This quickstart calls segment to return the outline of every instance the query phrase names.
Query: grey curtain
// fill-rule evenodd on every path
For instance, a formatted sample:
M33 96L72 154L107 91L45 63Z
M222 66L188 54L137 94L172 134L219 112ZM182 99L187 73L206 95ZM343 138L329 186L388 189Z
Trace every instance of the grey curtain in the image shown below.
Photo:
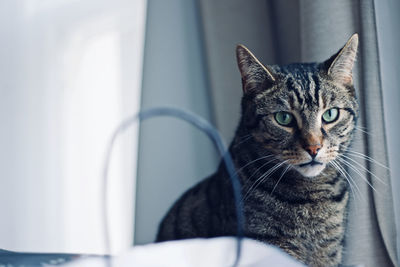
M277 1L199 0L204 25L205 45L212 92L212 98L216 113L216 123L227 138L232 138L239 114L239 103L241 95L240 80L234 57L234 48L237 43L245 43L265 64L282 64L299 61L308 62L325 60L339 49L353 33L359 32L361 45L355 73L355 83L361 108L361 117L357 134L352 149L376 159L385 165L389 165L384 115L384 108L380 70L375 6L373 0L359 1L340 0L334 1L323 1L307 0L299 1L281 0ZM391 182L389 172L378 165L355 157L350 163L360 171L361 175L350 168L349 172L356 182L360 192L354 194L351 202L346 242L345 265L363 264L365 266L397 266L396 245L396 233ZM366 179L376 189L374 190L362 179ZM376 177L384 181L380 183Z
M386 132L387 148L389 159L389 164L391 171L391 177L393 197L395 206L395 214L397 229L397 255L400 256L400 207L400 196L399 192L400 186L400 166L399 162L400 154L400 138L398 138L400 129L400 121L398 117L400 113L400 92L399 88L400 80L399 72L400 68L400 48L400 30L399 32L400 20L399 12L400 8L400 1L396 0L384 0L382 1L374 1L375 7L376 28L378 44L379 69L381 85L383 96L385 128Z
M195 1L179 0L149 0L147 8L147 19L145 43L142 90L142 109L153 107L168 106L179 107L200 115L208 120L213 122L213 108L210 103L207 78L205 68L197 9ZM214 171L218 163L216 151L206 136L184 122L169 118L156 118L140 124L139 153L137 184L137 195L135 217L135 244L149 243L154 241L158 225L162 217L177 198L187 189Z
M308 62L325 60L339 49L353 33L358 32L360 36L360 48L355 71L355 82L361 109L360 127L356 135L352 149L376 159L384 165L391 165L392 172L369 161L354 157L351 163L359 169L360 174L350 168L349 172L357 184L359 191L352 195L346 239L345 265L384 266L398 266L395 215L400 216L395 207L400 208L400 198L397 193L400 183L394 179L400 172L395 159L399 157L400 145L396 137L400 124L395 112L400 115L398 85L400 81L393 68L399 65L385 48L398 51L400 46L398 28L400 7L398 1L348 0L322 1L310 0L295 1L289 0L260 1L224 0L169 0L149 0L142 101L143 107L156 106L168 104L187 108L205 117L215 123L227 141L232 139L240 115L241 83L234 51L236 44L242 43L249 47L262 62L268 64L286 64L292 62ZM136 244L153 241L158 222L171 204L185 189L213 171L217 163L217 157L210 143L200 134L195 132L178 122L165 119L146 123L141 128L136 219ZM388 16L397 19L396 23L387 22ZM367 180L376 190L371 188L363 179ZM376 177L384 181L380 183Z

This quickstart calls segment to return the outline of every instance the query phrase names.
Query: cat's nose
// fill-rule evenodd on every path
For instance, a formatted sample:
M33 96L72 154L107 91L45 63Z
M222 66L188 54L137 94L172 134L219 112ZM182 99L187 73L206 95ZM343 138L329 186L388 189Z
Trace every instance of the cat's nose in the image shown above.
M314 144L312 145L307 145L305 148L306 151L310 154L312 158L315 158L319 150L321 149L322 145L320 144Z

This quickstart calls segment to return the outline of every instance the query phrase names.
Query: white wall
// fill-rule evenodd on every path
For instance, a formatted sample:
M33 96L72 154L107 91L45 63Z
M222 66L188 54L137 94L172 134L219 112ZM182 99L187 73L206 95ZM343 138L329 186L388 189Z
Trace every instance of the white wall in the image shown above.
M100 253L104 252L101 205L101 174L106 146L113 130L119 122L139 109L146 6L146 0L119 0L115 1L97 0L76 1L72 0L11 0L0 2L0 159L0 211L2 215L0 222L0 249L36 252L61 252ZM134 183L136 167L137 135L137 126L120 139L115 150L110 171L110 206L113 249L118 250L133 243Z

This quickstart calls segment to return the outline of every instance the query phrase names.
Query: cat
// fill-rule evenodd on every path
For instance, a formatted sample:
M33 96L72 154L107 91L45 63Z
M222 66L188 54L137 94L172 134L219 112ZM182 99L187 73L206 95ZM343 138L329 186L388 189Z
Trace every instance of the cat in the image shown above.
M358 47L358 35L354 34L336 54L322 63L296 63L283 66L273 65L263 65L244 45L238 45L236 51L238 64L242 79L243 94L242 101L242 115L234 138L229 148L242 186L243 202L243 209L245 217L244 236L251 238L279 247L300 261L310 266L338 266L342 259L343 244L349 195L348 184L338 158L345 153L350 144L358 115L358 109L352 73ZM156 241L162 241L202 237L235 236L237 227L232 188L225 166L221 162L216 173L185 192L169 211L161 222Z

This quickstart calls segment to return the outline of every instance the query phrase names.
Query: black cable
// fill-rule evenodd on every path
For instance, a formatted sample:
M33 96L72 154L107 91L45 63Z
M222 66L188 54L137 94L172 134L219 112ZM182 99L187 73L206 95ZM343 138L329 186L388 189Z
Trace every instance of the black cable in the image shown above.
M226 147L218 131L207 121L203 118L193 113L176 108L170 107L162 107L158 108L154 108L142 111L135 115L128 118L119 125L114 132L111 138L107 148L103 172L103 193L102 197L103 205L103 215L105 246L106 252L110 253L110 236L108 220L108 208L107 204L108 196L107 190L108 178L108 173L109 163L113 147L116 140L120 133L124 132L127 128L138 121L143 121L150 118L162 116L171 116L186 121L205 133L213 142L222 157L229 175L232 185L234 197L237 220L237 243L236 258L233 266L238 266L240 258L242 242L244 221L244 216L242 204L241 187L231 156ZM106 256L107 267L111 267L111 255Z

